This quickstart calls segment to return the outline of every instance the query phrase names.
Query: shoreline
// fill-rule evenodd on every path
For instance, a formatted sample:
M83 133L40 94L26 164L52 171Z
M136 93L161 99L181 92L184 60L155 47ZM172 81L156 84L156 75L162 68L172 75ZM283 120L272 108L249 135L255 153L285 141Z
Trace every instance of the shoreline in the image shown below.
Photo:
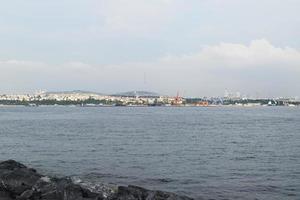
M211 105L205 106L185 105L163 105L159 106L145 105L127 105L123 106L113 105L77 105L73 104L69 105L42 105L44 104L38 105L22 105L4 104L0 104L0 108L6 108L23 107L21 108L28 107L32 108L35 107L67 107L86 108L105 108L118 107L139 108L143 108L147 107L152 108L207 108L226 107L246 108L271 107L283 107L296 108L300 107L300 105L279 105L275 106L263 105L246 105L248 104L242 105Z

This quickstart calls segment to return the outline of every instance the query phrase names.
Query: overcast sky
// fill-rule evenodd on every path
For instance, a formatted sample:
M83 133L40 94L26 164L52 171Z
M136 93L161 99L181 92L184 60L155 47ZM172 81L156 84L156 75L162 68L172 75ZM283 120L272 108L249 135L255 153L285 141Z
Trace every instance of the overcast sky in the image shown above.
M10 0L1 2L0 13L0 93L24 93L42 89L50 91L72 90L77 89L108 93L135 90L147 90L172 95L178 91L185 96L222 96L225 90L256 96L276 97L281 96L300 96L300 0L294 0L53 0L49 1L33 0Z

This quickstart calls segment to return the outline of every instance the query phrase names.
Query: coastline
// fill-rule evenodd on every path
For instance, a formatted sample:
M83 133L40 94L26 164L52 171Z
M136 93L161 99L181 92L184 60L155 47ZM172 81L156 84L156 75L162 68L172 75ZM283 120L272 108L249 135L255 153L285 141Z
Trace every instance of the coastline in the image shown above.
M146 105L126 105L122 106L112 105L77 105L73 104L69 105L42 105L44 104L38 105L16 105L0 104L0 108L4 108L29 107L33 108L34 107L50 107L48 108L55 107L64 107L91 108L110 108L114 107L118 108L119 107L138 108L161 108L159 107L166 108L215 108L222 107L227 108L225 107L245 108L249 108L268 107L280 107L299 108L300 106L300 105L296 105L278 106L258 105L246 105L248 104L242 105L236 105L232 104L228 105L209 105L205 106L191 105L162 105L158 106Z

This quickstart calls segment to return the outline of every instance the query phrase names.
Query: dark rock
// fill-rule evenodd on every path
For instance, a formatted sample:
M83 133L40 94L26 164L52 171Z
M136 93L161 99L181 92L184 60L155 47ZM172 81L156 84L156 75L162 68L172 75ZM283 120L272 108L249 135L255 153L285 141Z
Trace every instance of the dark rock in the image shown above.
M114 195L112 199L115 200L191 200L191 198L183 196L180 196L172 193L159 191L154 191L148 190L144 188L136 186L129 185L128 187L123 186L119 186L118 188L118 192Z
M118 188L118 192L116 194L115 199L122 200L135 200L133 199L140 200L145 200L148 195L148 191L145 189L140 187L132 186L124 187L126 186L119 186Z
M6 160L8 161L1 162L0 165L0 170L13 170L15 169L26 168L26 166L13 160Z
M22 164L12 160L7 160L9 161L0 162L0 200L191 200L190 198L166 192L148 190L144 188L135 186L119 186L116 190L112 188L109 190L105 187L101 190L91 190L83 185L76 184L69 178L52 178L44 177L38 173L34 169L28 168Z
M32 197L34 192L33 190L27 190L25 191L21 194L21 195L16 198L18 200L26 200Z
M23 165L12 160L11 160L0 163L0 177L1 183L0 188L5 191L9 191L12 195L13 196L17 196L21 195L24 191L29 190L30 190L35 183L40 179L41 175L40 175L34 170L30 169Z

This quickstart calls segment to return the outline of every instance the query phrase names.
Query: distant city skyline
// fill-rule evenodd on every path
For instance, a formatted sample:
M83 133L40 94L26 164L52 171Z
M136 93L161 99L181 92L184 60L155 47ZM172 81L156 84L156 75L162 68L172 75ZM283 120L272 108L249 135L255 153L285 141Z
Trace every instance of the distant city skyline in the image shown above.
M0 96L4 97L5 96L25 96L23 95L35 96L49 94L64 94L68 95L73 94L81 94L85 96L89 94L95 95L106 96L138 96L136 97L143 96L150 96L173 97L177 97L175 96L186 98L227 98L232 99L230 98L237 99L289 99L300 100L300 96L275 96L277 97L264 96L263 94L257 93L255 95L251 95L237 91L231 91L225 90L224 93L219 95L213 96L202 95L198 96L188 96L183 93L179 92L178 90L176 94L169 94L159 93L155 91L135 90L125 91L121 91L108 93L104 93L100 91L77 90L62 90L54 91L40 90L36 90L32 92L18 92L20 93L14 92L0 93Z
M155 0L151 1L143 0L89 0L17 1L13 0L2 3L0 10L1 14L0 25L0 94L9 93L31 93L41 88L48 91L85 90L109 94L135 90L152 91L173 96L179 91L182 96L223 96L225 91L253 96L276 97L300 97L300 91L300 13L298 12L300 1L294 0L246 0L242 1L236 0Z

